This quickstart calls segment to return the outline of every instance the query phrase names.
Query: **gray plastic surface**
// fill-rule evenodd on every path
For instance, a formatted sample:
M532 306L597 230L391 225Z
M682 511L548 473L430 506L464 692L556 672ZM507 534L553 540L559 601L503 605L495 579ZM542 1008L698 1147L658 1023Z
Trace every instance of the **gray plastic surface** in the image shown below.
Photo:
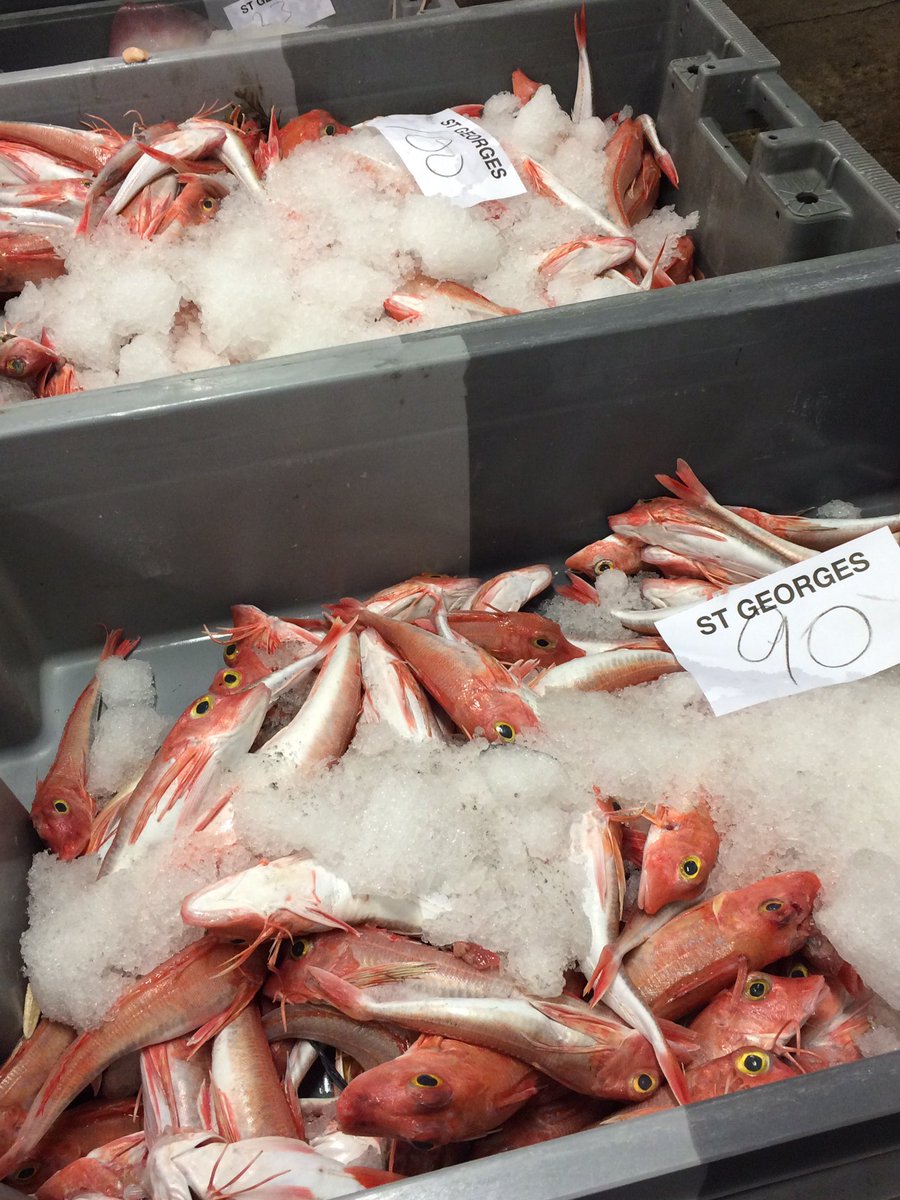
M0 779L0 895L2 899L0 906L0 1047L7 1053L21 1036L25 981L22 974L19 939L25 924L27 895L26 878L33 854L40 848L26 811Z

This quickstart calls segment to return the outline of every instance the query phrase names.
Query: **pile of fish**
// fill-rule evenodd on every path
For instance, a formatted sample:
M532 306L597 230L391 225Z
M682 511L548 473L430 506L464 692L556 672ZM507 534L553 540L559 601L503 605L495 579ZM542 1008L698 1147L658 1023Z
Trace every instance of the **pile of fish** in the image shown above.
M255 205L279 207L270 187L270 173L301 146L341 135L351 138L356 153L340 168L346 175L362 170L396 202L415 190L410 176L392 150L375 151L362 126L347 127L324 109L313 109L281 124L277 114L235 106L226 120L210 108L178 123L135 124L127 136L100 119L83 129L10 121L0 122L0 291L10 297L63 276L83 245L94 246L117 226L166 245L194 226L207 226L237 191L253 197ZM615 285L610 294L658 289L693 280L693 244L688 233L663 235L654 254L648 254L634 229L655 210L663 174L677 188L679 175L649 116L617 112L601 127L595 118L584 9L574 17L579 62L578 83L570 133L592 122L594 143L585 142L584 154L596 156L602 194L581 196L530 153L505 146L527 188L526 196L478 204L479 220L492 228L513 227L537 196L569 214L575 235L561 244L545 243L535 261L523 255L520 271L540 284L534 306L549 307L583 297L579 290L602 280ZM428 320L435 324L515 314L520 309L496 302L456 278L436 278L415 259L416 244L400 245L374 312L366 309L363 337L395 333L396 323ZM6 328L0 340L0 374L24 386L14 398L43 397L84 390L78 375L95 368L88 345L59 349L53 323L41 330L45 307L33 300L27 309L29 329ZM173 337L188 326L205 335L203 306L182 280L168 334ZM512 76L515 114L547 105L561 118L549 91L518 70ZM486 106L467 102L453 110L478 124ZM216 349L220 361L245 361L245 354L225 345ZM122 345L144 332L139 326L120 332ZM572 293L560 301L553 291L563 281ZM366 262L357 267L365 279Z
M303 851L259 862L183 897L180 917L198 938L124 991L97 1027L80 1033L43 1017L0 1071L0 1173L8 1184L45 1200L78 1196L225 1197L337 1196L421 1172L859 1059L871 992L813 924L820 878L803 869L768 876L736 890L707 894L720 840L704 794L680 797L651 809L629 810L595 788L571 826L571 856L580 877L587 935L559 996L529 995L504 968L504 947L460 942L440 948L419 939L429 897L354 892L345 879ZM360 724L379 724L392 739L484 740L502 759L511 743L540 738L542 696L559 689L614 691L680 668L653 633L611 644L577 644L547 617L523 609L551 583L551 569L537 564L481 581L444 575L415 576L362 601L340 598L316 618L278 618L246 604L233 607L233 627L219 635L226 665L174 723L142 775L102 809L87 788L86 765L100 688L94 677L74 705L49 773L37 788L31 815L42 839L63 860L92 854L102 877L206 836L225 851L235 838L227 766L268 756L286 781L340 760ZM593 588L582 576L652 565L662 574L645 593L666 604L770 570L883 524L900 529L900 517L870 521L782 517L720 506L683 461L675 477L658 476L676 497L641 502L609 522L615 532L570 557L572 594L591 604ZM300 1097L301 1084L321 1060L337 1095L329 1099ZM138 643L116 630L108 634L100 661L127 657ZM84 1101L83 1092L98 1080L106 1099ZM129 1077L128 1058L139 1052L139 1077Z

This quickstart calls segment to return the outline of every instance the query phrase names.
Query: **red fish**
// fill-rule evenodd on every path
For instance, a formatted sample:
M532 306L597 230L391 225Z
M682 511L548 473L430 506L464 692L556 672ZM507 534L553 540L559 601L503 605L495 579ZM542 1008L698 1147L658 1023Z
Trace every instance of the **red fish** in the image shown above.
M584 651L570 643L557 623L537 613L527 612L494 612L473 611L449 614L447 622L452 630L487 651L502 663L512 664L520 661L535 660L543 668L584 656Z
M229 189L217 179L209 175L184 174L177 177L184 186L178 196L165 210L154 230L154 237L168 232L170 236L191 226L203 224L215 217L223 200L229 193Z
M541 1078L536 1071L515 1058L453 1039L427 1035L420 1038L403 1054L354 1078L338 1098L337 1115L342 1131L356 1135L397 1138L439 1145L478 1138L496 1128L537 1092Z
M512 87L513 93L523 106L530 101L542 85L531 79L520 69L517 69L512 72Z
M547 1085L500 1129L473 1144L471 1158L476 1159L577 1133L596 1124L609 1109L604 1103L568 1090L552 1083Z
M92 727L100 695L100 684L96 673L76 702L65 726L54 761L45 778L38 783L31 811L32 820L39 835L62 860L71 860L85 852L97 806L86 785L87 763ZM115 657L126 658L137 645L140 639L122 639L123 630L117 629L108 633L99 662Z
M21 381L34 379L50 366L59 362L60 355L41 342L7 332L0 336L0 373L11 379Z
M570 570L580 572L592 578L610 569L617 569L631 576L641 569L641 554L643 547L640 541L617 534L612 534L588 545L566 559L565 566Z
M89 1102L77 1105L65 1112L36 1147L31 1157L4 1181L15 1187L21 1186L31 1192L46 1182L58 1171L97 1148L126 1135L141 1131L141 1123L135 1097L124 1100Z
M342 135L350 132L350 128L337 121L330 113L323 109L313 109L294 118L281 128L278 134L282 158L287 157L297 145L327 137Z
M649 816L650 826L642 857L638 905L651 916L672 901L699 897L703 890L716 863L720 840L706 800L702 796L694 808L679 809L663 803Z
M657 1015L675 1019L699 1007L724 987L731 985L744 963L753 972L798 950L809 934L811 909L821 885L817 876L809 872L790 872L769 877L743 888L721 894L685 912L657 930L624 960L631 982Z
M75 1037L75 1030L43 1018L36 1027L30 1038L22 1038L0 1070L0 1152L5 1152L12 1143L30 1105L48 1077L60 1056Z
M700 1038L700 1051L696 1063L715 1059L736 1050L742 1045L751 1044L778 1052L783 1050L816 1009L826 985L821 975L796 979L780 977L760 972L740 973L734 989L721 991L691 1023L690 1027Z
M355 616L361 626L373 628L407 661L423 686L446 711L453 721L471 738L482 736L491 742L513 743L523 731L539 728L539 721L530 695L497 660L485 651L460 638L451 640L409 624L377 615L355 600L346 599L334 608L336 614L349 619Z

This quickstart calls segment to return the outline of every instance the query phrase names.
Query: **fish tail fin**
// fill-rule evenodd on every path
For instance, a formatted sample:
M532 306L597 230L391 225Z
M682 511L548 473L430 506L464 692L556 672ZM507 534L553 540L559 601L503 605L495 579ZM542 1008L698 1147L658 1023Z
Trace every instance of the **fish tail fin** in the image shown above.
M585 989L585 993L592 992L590 1004L593 1008L600 1000L612 982L621 964L621 958L613 945L606 945L600 955Z
M678 458L676 465L676 473L675 477L663 474L657 474L656 479L679 499L700 508L718 507L717 503L711 493L701 482L693 470L685 460Z
M312 985L322 998L345 1014L356 1020L365 1022L373 1019L374 1015L371 1011L362 990L330 972L310 966L310 973L313 977Z
M339 619L347 622L352 618L358 617L365 609L365 605L356 598L344 597L335 602L324 606L324 611L330 614L333 620Z
M105 642L100 655L100 662L112 657L126 658L140 643L140 637L129 639L123 637L124 629L106 630Z
M535 160L526 155L522 161L522 168L527 180L537 194L554 201L561 202L561 198L555 188L555 179L549 171Z
M678 1104L684 1105L691 1103L691 1097L687 1087L684 1071L678 1058L664 1035L654 1041L653 1046L660 1068Z
M568 573L570 584L555 587L557 594L564 597L585 605L600 605L600 599L595 587L587 581L570 571Z
M585 3L582 3L580 11L576 11L574 18L574 30L577 47L580 52L586 51L587 45L586 22L586 14Z
M666 1019L657 1018L657 1023L663 1036L671 1049L681 1060L690 1061L697 1052L700 1042L697 1034L691 1030Z

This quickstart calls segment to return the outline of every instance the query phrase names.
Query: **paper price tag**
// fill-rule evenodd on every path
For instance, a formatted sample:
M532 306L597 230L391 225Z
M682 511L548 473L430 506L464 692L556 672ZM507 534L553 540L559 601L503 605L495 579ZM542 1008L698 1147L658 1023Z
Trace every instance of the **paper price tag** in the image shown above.
M279 25L288 25L297 28L304 28L336 13L331 0L236 0L222 9L233 29Z
M387 139L412 175L425 196L443 195L461 207L470 207L483 201L506 198L524 193L526 189L507 154L498 142L479 126L450 109L431 115L398 115L376 118L366 123L378 130Z
M735 587L719 597L658 621L657 628L683 667L693 675L717 716L765 701L817 688L860 679L900 663L900 547L885 527L754 582Z

